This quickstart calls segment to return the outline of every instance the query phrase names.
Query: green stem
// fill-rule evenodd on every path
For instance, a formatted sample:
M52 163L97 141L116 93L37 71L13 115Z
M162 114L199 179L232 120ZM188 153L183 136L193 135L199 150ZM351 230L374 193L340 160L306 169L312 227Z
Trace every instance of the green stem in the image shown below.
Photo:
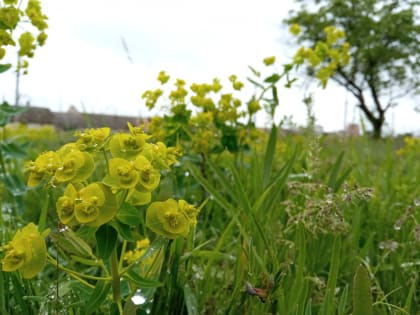
M83 278L93 280L99 280L108 281L112 279L109 277L99 277L88 275L83 274L67 268L57 263L56 259L48 255L46 260L54 266L57 267L71 276L84 284L90 287L94 288L94 286L93 286L81 278Z
M120 282L119 265L118 261L117 250L115 246L110 257L111 272L112 280L113 299L119 306L121 303L121 297Z
M49 199L50 195L48 190L46 193L46 196L42 201L41 211L38 222L38 228L40 231L44 231L45 229L48 211L49 201Z

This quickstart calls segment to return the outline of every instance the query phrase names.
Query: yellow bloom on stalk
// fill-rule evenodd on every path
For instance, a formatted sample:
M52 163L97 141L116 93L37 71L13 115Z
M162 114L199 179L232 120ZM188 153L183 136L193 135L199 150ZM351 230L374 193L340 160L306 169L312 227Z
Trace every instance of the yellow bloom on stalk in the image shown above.
M108 187L100 183L93 183L81 189L78 193L78 199L74 209L76 219L79 223L91 226L99 226L108 222L113 218L118 208L115 196Z
M72 184L68 184L64 191L64 195L58 198L56 205L57 212L59 220L64 224L71 226L78 223L74 215L74 211L75 205L78 195L76 188Z
M261 109L261 105L260 105L259 101L254 98L252 98L248 103L248 111L250 115L254 114L260 110Z
M26 56L30 58L34 57L34 50L36 49L35 40L34 36L29 32L25 32L20 35L20 36L18 40L20 48L18 54L19 52L19 56Z
M301 31L301 28L299 24L295 23L291 25L289 29L290 33L294 35L295 36L299 35Z
M50 180L60 165L61 161L57 153L52 151L47 152L42 154L38 156L36 160L25 164L25 170L30 172L27 184L30 188L38 185L42 180Z
M70 182L68 181L79 182L84 181L90 177L94 171L95 165L93 158L88 152L83 152L78 149L75 143L69 143L60 148L57 152L61 159L61 163L57 170L55 174L55 179L59 182Z
M185 102L185 98L188 94L188 92L185 88L185 81L181 79L177 79L175 84L176 88L176 89L171 91L169 97L171 101L172 104L184 104Z
M30 223L17 232L13 238L4 248L6 252L5 256L2 261L2 271L6 272L10 272L18 270L22 273L22 276L26 279L32 278L43 269L46 262L47 255L47 251L44 238L48 235L49 231L48 229L41 234L33 223Z
M111 153L113 157L117 157L127 159L134 159L141 151L145 145L147 140L150 136L143 134L136 134L121 133L115 134L111 137L109 144L109 148Z
M124 255L124 260L126 260L129 264L133 263L143 256L143 255L150 244L150 240L147 238L145 239L139 240L136 242L136 246L134 250L127 251Z
M109 161L109 173L105 177L103 181L105 184L113 188L117 188L128 189L135 187L139 180L140 176L138 170L137 170L133 161L129 161L121 158L114 158Z
M80 224L85 224L91 226L99 226L108 222L113 218L118 208L116 197L111 191L111 189L101 183L93 183L81 188L78 192L72 184L69 184L66 189L63 196L58 199L56 204L58 216L63 223L71 225Z
M154 168L147 158L143 155L139 155L134 162L135 167L139 174L138 187L142 189L150 192L156 189L160 182L160 174L158 170Z
M264 58L263 63L267 66L274 64L276 60L276 57L274 56L270 56L272 57L268 57Z
M181 149L178 147L168 147L162 142L158 142L155 144L151 143L147 143L144 147L142 151L142 155L146 157L156 169L168 169L173 164L177 162L177 157L182 155Z
M162 85L168 82L170 78L169 74L168 76L165 71L160 71L157 80L158 78L158 80Z
M213 82L211 86L211 90L215 93L219 92L222 88L223 87L220 83L220 80L216 78L215 79L214 77Z
M195 207L193 205L189 204L184 200L179 200L178 203L179 208L181 212L183 212L187 215L189 222L192 227L196 226L197 222L197 217L199 213L199 210Z
M155 90L154 91L150 90L145 91L142 96L142 99L146 99L146 105L149 109L153 109L157 102L160 97L161 96L163 95L163 91L159 88Z
M146 224L151 230L157 234L162 235L168 238L174 239L181 236L187 237L190 229L190 220L186 213L181 210L178 203L175 199L169 199L163 202L153 202L148 208L146 214Z
M106 139L110 136L110 127L104 127L103 128L91 129L86 129L83 131L76 131L74 135L78 137L76 143L80 151L88 151L101 149L105 143Z

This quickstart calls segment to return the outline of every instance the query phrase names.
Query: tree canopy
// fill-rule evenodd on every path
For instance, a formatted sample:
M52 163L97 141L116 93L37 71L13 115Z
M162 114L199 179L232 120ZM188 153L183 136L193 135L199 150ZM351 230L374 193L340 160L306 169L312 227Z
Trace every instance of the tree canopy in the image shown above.
M295 0L301 4L299 10L291 11L289 17L285 22L290 25L299 24L302 30L298 36L298 41L314 46L325 37L324 28L328 26L334 26L345 31L347 40L350 45L351 59L348 65L338 67L332 79L347 90L356 98L358 106L372 126L374 137L381 137L386 112L390 108L397 105L396 100L402 96L419 94L420 88L420 28L418 12L420 1L416 0L315 0L311 1ZM309 71L309 75L315 75Z

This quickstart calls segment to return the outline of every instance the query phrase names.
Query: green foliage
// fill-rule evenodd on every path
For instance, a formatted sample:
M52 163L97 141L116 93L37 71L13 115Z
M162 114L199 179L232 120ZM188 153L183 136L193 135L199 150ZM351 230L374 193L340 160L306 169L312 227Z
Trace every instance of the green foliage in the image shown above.
M6 50L7 46L16 46L16 40L19 44L18 55L20 58L17 67L18 72L23 69L25 74L27 73L28 63L28 58L32 58L36 48L44 45L47 38L45 31L48 27L46 21L48 18L42 11L40 0L29 0L27 1L4 1L0 3L0 60L4 58L6 54ZM18 28L24 24L33 27L31 31L21 32ZM0 74L11 68L11 64L0 64ZM22 9L25 4L26 8Z
M370 282L368 273L366 269L361 264L357 270L354 277L353 284L353 315L373 315L373 306L371 292Z
M332 78L337 83L351 93L355 98L358 106L372 125L374 136L380 137L387 110L394 105L397 99L408 94L414 95L419 91L420 83L417 73L420 69L420 48L418 36L420 29L418 12L416 8L418 1L414 0L393 0L381 1L361 0L355 1L341 0L314 1L314 5L308 6L306 2L295 1L303 5L297 10L292 12L286 22L290 25L299 25L302 32L295 31L300 42L308 43L315 49L319 42L325 39L324 28L328 26L334 26L346 32L346 39L350 45L351 58L348 65L339 65ZM316 72L310 71L309 74L316 76Z

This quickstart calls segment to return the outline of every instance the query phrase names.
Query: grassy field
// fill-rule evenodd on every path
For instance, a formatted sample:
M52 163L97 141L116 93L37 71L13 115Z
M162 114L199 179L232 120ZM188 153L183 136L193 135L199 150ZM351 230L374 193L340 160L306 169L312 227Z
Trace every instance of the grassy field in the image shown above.
M158 189L153 192L153 200L183 199L201 209L196 223L184 237L166 238L150 230L145 223L146 206L135 206L139 219L133 227L118 216L105 225L118 232L115 241L111 241L119 258L117 274L125 275L117 284L111 279L113 265L103 255L104 250L98 240L98 228L73 227L74 235L57 223L56 202L64 188L26 187L27 175L22 172L24 163L46 150L57 150L69 137L62 141L45 128L43 136L34 137L35 131L3 132L1 204L1 236L4 252L15 231L29 222L35 222L41 231L48 227L52 230L46 240L48 255L47 264L33 279L25 279L20 272L0 273L0 309L2 314L305 314L420 314L420 297L418 283L420 236L419 214L420 180L419 147L396 139L371 140L367 137L322 136L306 133L284 136L273 126L270 135L262 136L247 149L234 154L226 152L210 155L200 161L196 155L185 152L169 173L165 171ZM120 300L115 300L115 288L118 283ZM29 145L12 147L18 140ZM148 241L142 245L137 241L147 237ZM133 264L127 255L137 256Z

